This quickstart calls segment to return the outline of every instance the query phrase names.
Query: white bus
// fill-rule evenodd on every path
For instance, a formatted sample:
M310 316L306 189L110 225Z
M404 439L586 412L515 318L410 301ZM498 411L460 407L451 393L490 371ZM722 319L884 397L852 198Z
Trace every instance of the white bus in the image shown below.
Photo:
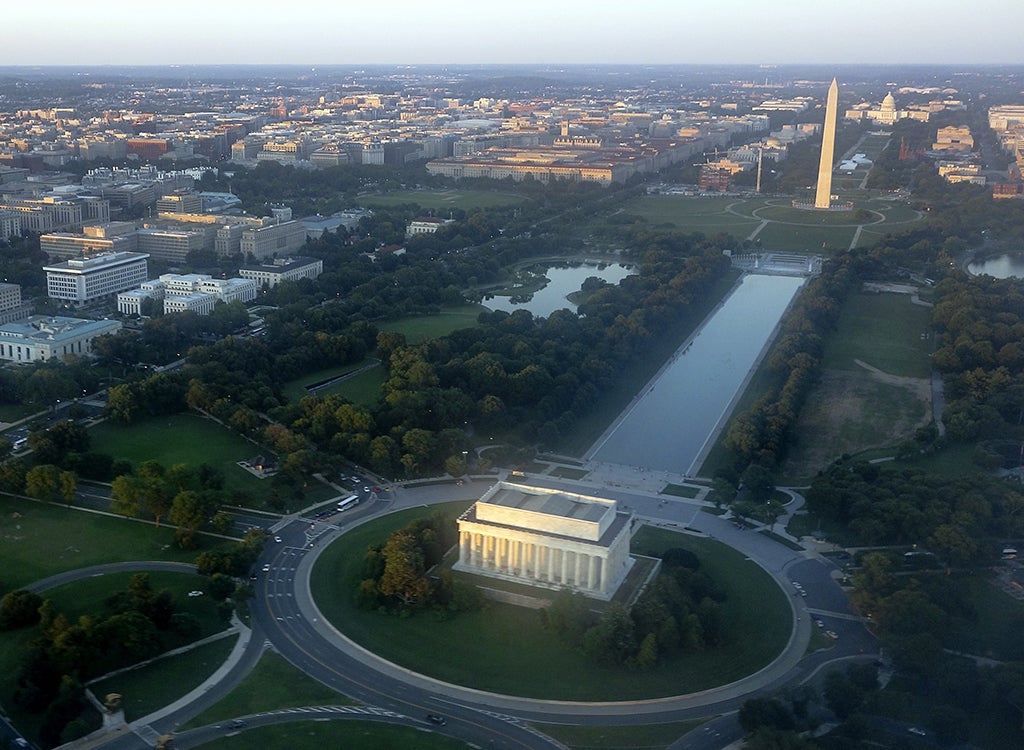
M338 512L347 510L358 504L359 500L358 495L353 494L338 502L337 507Z

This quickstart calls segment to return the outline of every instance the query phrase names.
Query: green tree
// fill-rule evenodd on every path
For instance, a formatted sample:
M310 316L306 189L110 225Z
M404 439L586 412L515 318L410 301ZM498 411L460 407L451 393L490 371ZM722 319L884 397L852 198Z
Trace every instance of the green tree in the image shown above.
M31 497L52 502L57 501L61 496L61 472L59 468L51 464L43 464L35 467L28 471L25 477L25 492Z
M384 562L384 569L378 584L380 592L385 596L395 598L405 607L413 607L424 603L431 593L431 584L425 575L422 552L419 548L413 535L407 532L401 531L391 535L381 551Z
M616 602L603 614L597 624L589 629L584 635L583 644L584 651L597 661L612 664L623 664L632 661L635 657L638 647L634 622L623 605Z
M762 728L785 731L793 730L796 725L794 718L788 706L778 698L773 696L751 698L744 702L740 708L738 715L738 720L742 728L748 733L752 733Z
M58 489L60 496L69 507L74 502L77 491L77 475L72 471L61 471L58 477Z
M575 644L579 642L591 621L590 610L585 596L581 593L564 587L558 591L552 599L549 606L541 610L545 625L561 636L564 641Z
M205 493L186 490L178 493L172 501L168 515L169 521L178 527L176 534L179 546L189 548L193 546L195 533L205 525L206 520L214 509L215 505L211 504L210 499Z
M7 593L0 602L0 630L11 630L38 623L40 619L39 609L44 601L37 593L22 589L18 589Z

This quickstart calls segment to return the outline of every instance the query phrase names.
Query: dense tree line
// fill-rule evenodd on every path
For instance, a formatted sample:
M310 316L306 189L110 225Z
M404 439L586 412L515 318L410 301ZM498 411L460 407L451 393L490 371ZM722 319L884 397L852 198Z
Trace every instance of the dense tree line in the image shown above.
M847 294L860 279L856 270L857 258L849 253L841 253L827 261L820 276L809 280L783 321L781 331L765 363L766 370L780 385L767 391L746 411L736 416L730 424L724 441L735 457L734 470L738 473L751 462L772 468L783 456L804 400L817 379L820 369L825 340L834 328Z
M550 606L541 611L544 623L572 648L578 649L596 662L650 670L660 659L722 645L724 636L721 607L726 595L699 568L699 559L685 549L670 549L663 554L661 572L643 591L631 608L613 602L599 617L594 614L584 595L563 590L555 597Z
M998 551L999 539L1024 537L1024 497L1019 487L998 479L976 476L949 479L918 469L885 469L873 464L840 462L816 478L806 495L808 509L826 519L848 526L867 545L920 545L950 565L957 566L984 564Z
M945 377L947 406L942 418L952 439L968 441L1001 438L1016 444L1024 434L1021 417L1024 409L1024 288L1018 279L997 280L987 276L946 278L938 286L938 301L933 312L932 321L938 337L933 364ZM1019 462L1016 449L1011 456L1004 457L1015 465Z

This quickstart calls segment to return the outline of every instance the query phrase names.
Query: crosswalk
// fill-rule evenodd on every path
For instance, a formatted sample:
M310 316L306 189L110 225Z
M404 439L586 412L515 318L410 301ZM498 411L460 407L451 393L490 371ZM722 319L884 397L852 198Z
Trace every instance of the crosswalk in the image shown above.
M308 714L346 714L375 716L393 718L409 718L405 715L375 706L308 706L296 708L282 709L266 712L260 715L270 716L279 715Z
M132 725L132 731L150 747L156 747L159 741L161 735L149 725Z

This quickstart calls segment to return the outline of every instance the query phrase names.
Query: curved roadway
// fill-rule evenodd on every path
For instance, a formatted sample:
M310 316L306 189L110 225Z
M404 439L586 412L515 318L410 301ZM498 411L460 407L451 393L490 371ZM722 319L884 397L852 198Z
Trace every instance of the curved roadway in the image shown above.
M478 499L491 481L402 488L361 507L319 522L299 517L277 530L281 542L269 541L260 563L270 567L257 575L251 638L216 682L195 695L131 725L133 730L106 737L101 744L117 750L151 747L159 735L170 731L223 697L247 676L268 644L309 676L366 705L359 707L327 707L269 712L246 718L246 727L306 719L368 719L409 724L451 735L481 748L549 748L562 746L529 726L527 722L566 724L619 725L671 722L720 715L714 720L679 739L672 747L705 750L724 747L742 736L734 713L751 695L810 680L829 662L874 656L878 647L834 580L839 571L832 562L813 553L794 550L755 531L737 528L732 522L700 510L703 504L627 487L634 478L629 467L623 467L619 482L598 485L533 476L530 483L614 498L647 523L692 530L735 547L770 573L790 600L796 625L786 648L771 665L738 682L693 694L647 700L597 703L543 700L494 694L442 682L383 660L347 639L320 615L310 593L310 574L320 551L350 528L388 512L442 502ZM122 570L159 570L194 571L194 566L177 563L132 562L98 566L67 572L37 582L28 588L39 591L77 579ZM190 748L238 730L225 723L177 734L177 747ZM833 649L805 654L816 618L839 636ZM426 722L426 714L443 714L449 722L441 728ZM790 512L803 501L795 492ZM801 583L805 597L792 582Z
M392 496L348 516L340 513L331 519L335 524L310 549L304 541L309 522L297 520L281 532L284 541L269 553L271 569L260 583L255 613L268 638L282 655L317 679L361 701L421 719L426 713L442 713L450 719L444 731L477 744L485 742L494 747L552 747L550 740L527 729L523 720L567 724L622 724L659 723L733 712L752 694L808 679L827 662L875 653L876 644L859 619L848 608L846 597L833 579L834 564L816 554L795 551L753 530L739 530L729 521L701 511L698 503L602 485L601 490L547 477L531 477L530 483L612 496L649 523L692 528L742 551L776 578L790 600L797 625L785 650L774 662L756 674L732 684L690 695L638 701L593 703L542 700L494 694L442 682L413 672L380 658L353 643L322 618L310 594L309 577L320 551L347 529L386 512L439 502L478 498L491 482L472 482L460 487L447 485L395 490ZM840 636L834 649L804 656L815 619ZM707 747L719 747L731 740L716 730L692 738L709 740ZM801 582L806 598L792 583Z

